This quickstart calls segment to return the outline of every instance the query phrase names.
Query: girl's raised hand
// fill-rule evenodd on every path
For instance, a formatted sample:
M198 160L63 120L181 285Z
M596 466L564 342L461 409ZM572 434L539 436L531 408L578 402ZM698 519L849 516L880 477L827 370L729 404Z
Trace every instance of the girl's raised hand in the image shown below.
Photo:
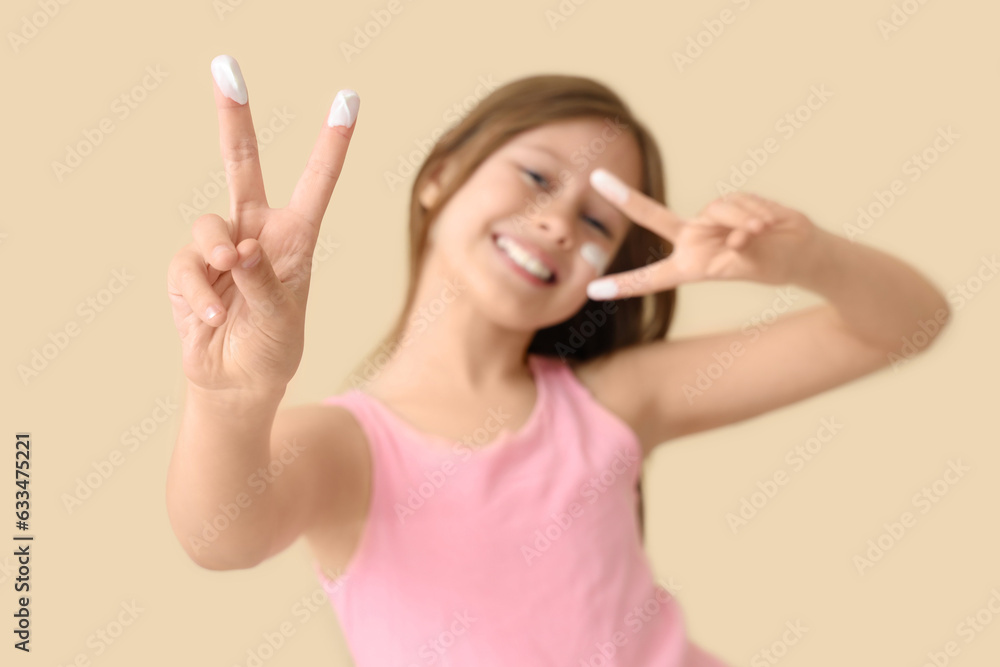
M630 219L671 242L674 250L668 257L641 268L607 275L588 284L588 296L594 300L636 296L667 290L684 283L711 280L747 280L768 284L786 284L803 273L815 256L813 252L821 230L802 213L750 193L737 192L712 201L694 218L684 220L654 199L626 184L605 169L595 169L590 175L591 185Z
M169 265L167 282L174 322L182 341L183 370L192 383L207 390L272 393L283 389L299 365L303 349L305 312L313 256L322 220L345 159L359 106L359 97L353 90L341 90L336 97L287 208L271 208L267 203L246 87L238 63L227 55L215 57L211 65L219 124L221 152L227 176L230 204L229 221L213 213L200 216L193 225L193 242L179 250Z

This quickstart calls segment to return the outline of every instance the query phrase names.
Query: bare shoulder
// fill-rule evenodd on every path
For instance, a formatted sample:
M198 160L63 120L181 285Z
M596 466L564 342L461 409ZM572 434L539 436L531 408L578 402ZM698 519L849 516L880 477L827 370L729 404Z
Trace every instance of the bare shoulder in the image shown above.
M308 470L314 486L314 510L303 529L303 534L314 549L329 551L331 542L340 546L352 527L364 519L367 509L372 470L367 436L351 411L342 405L321 403L312 403L279 409L275 418L272 434L275 448L285 447L303 457L303 469Z
M628 354L628 348L624 348L584 361L570 361L569 366L578 379L598 402L628 425L638 437L645 458L658 443L650 441L651 436L645 428L640 402L634 392L636 377L636 372L633 367L636 355Z

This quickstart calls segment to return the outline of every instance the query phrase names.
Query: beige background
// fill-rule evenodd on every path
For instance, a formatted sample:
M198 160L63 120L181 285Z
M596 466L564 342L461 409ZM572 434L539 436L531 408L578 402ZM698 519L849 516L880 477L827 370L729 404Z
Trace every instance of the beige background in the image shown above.
M212 572L194 566L170 531L164 502L166 470L179 421L179 409L130 452L121 434L151 418L158 399L180 404L184 387L179 344L165 292L166 264L191 233L179 207L191 204L221 166L209 64L215 54L231 53L243 67L259 132L280 112L295 116L277 134L261 136L263 168L271 205L285 206L336 90L352 86L363 98L357 131L321 234L338 247L314 274L304 358L284 403L314 402L336 391L342 378L394 318L403 296L406 204L410 182L390 192L384 177L488 77L499 83L541 72L578 73L610 83L651 127L664 149L672 207L690 216L716 195L716 183L770 136L781 146L745 187L803 211L838 234L897 177L906 183L906 192L859 240L908 260L949 293L964 283L979 289L928 355L759 418L673 443L656 452L646 467L648 550L659 580L674 582L693 638L734 664L746 665L797 620L809 630L781 661L782 665L919 665L951 640L962 650L950 665L993 665L1000 650L1000 615L967 643L956 627L1000 592L996 423L1000 278L976 284L983 257L1000 251L994 194L998 173L998 5L985 1L905 3L918 12L886 40L877 26L894 12L891 0L824 3L789 0L693 3L563 2L567 19L551 27L546 15L558 2L403 2L403 10L349 63L339 47L388 2L263 2L152 4L103 0L67 3L16 51L10 41L40 9L39 1L15 0L3 8L4 215L0 219L0 260L4 289L2 436L9 444L18 429L32 432L32 653L12 650L13 556L0 556L3 664L69 665L81 654L95 665L244 665L268 633L289 621L295 632L264 665L351 665L333 610L325 603L304 619L294 605L318 590L303 541L253 570ZM674 336L738 327L770 305L775 289L753 284L713 283L681 287ZM846 425L736 536L724 520L762 481L789 467L784 454L816 432L824 416ZM860 575L852 559L907 509L919 519L880 561ZM958 458L972 469L925 515L915 511L910 499ZM948 125L961 137L918 181L910 181L902 165ZM672 57L727 7L735 20L682 72ZM52 167L106 117L115 129L60 182ZM70 322L81 328L37 376L23 382L16 370ZM117 448L125 461L71 512L62 499ZM834 95L789 139L774 126L822 84ZM135 277L89 322L76 307L123 270ZM133 600L143 611L100 655L93 638ZM113 101L142 83L147 66L167 74L124 119ZM0 495L4 545L12 545L13 481L6 472ZM227 213L224 190L202 209ZM13 464L13 445L4 448L4 470ZM805 292L796 307L819 302Z

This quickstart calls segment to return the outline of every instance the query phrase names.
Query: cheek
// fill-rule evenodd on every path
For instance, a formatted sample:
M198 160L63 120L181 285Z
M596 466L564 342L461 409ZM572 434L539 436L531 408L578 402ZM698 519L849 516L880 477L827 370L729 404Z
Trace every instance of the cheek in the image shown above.
M580 249L580 254L587 263L592 266L598 275L602 275L610 259L609 254L600 246L591 242L585 242Z

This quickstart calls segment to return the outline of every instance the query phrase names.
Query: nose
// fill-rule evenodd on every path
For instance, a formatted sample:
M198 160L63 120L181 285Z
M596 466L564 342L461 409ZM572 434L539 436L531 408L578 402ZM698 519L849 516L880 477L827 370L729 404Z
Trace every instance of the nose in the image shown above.
M562 192L552 197L544 206L539 205L539 211L530 218L540 234L556 247L570 247L575 240L576 228L574 223L576 218L576 205L573 197L568 192Z

